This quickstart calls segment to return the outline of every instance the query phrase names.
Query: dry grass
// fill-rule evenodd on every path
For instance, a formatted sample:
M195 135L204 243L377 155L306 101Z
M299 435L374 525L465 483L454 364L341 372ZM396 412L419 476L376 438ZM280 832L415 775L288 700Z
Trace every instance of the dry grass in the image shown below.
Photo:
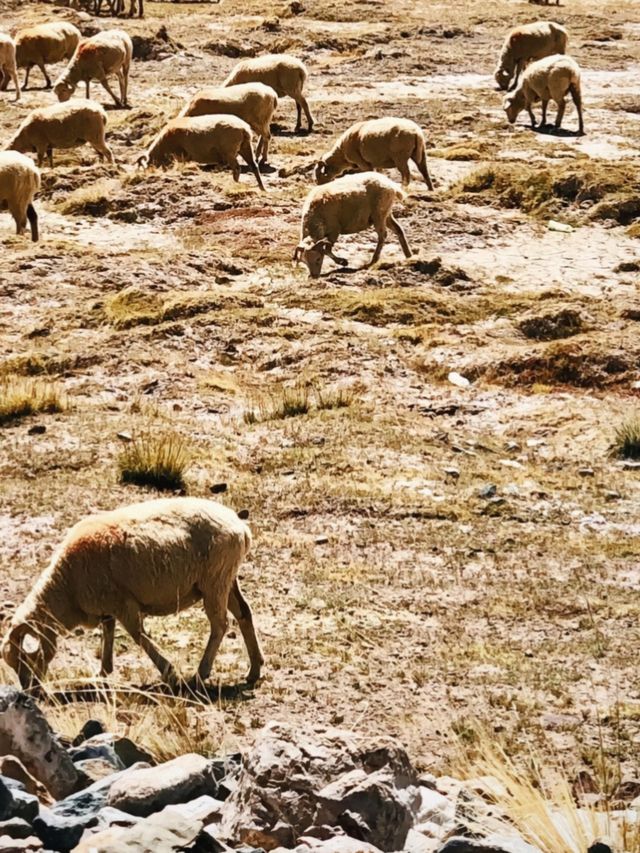
M255 395L243 415L244 423L251 424L267 421L291 418L307 414L311 408L311 389L309 383L304 380L300 380L291 385L283 385L270 392L260 395Z
M160 490L183 490L185 486L185 474L192 459L192 453L189 443L177 432L160 428L149 427L133 437L132 441L125 446L118 458L118 468L121 482L150 487Z
M613 453L618 456L629 459L640 459L640 416L636 414L629 418L616 429L613 448Z
M6 376L0 382L0 424L4 424L33 414L61 412L66 408L66 402L60 391L52 384L43 380L30 379L18 376Z

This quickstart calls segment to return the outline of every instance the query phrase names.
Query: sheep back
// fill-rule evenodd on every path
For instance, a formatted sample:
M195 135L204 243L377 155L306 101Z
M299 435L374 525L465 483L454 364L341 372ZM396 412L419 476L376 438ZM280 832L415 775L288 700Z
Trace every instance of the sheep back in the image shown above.
M234 68L224 84L225 87L250 82L260 82L272 88L279 97L301 92L304 86L307 76L306 68L302 62L295 57L285 54L269 54L264 56L241 61Z
M350 234L365 230L372 222L372 215L383 201L389 201L389 206L405 197L401 187L385 176L372 172L365 172L358 174L345 176L313 188L308 195L304 203L302 213L302 239L310 235L314 241L327 237L334 242L340 234Z
M81 38L81 33L74 25L68 22L51 22L19 31L16 37L16 57L18 66L23 67L33 64L37 65L57 62L71 58Z
M380 119L358 122L345 132L336 143L331 151L323 159L326 163L335 164L336 168L344 170L352 166L363 166L369 168L390 168L394 166L398 156L407 161L420 146L424 146L423 130L414 122L407 119L385 117Z
M0 152L0 206L16 201L19 208L25 210L30 203L40 187L40 172L31 159L23 154L15 151Z
M517 27L511 30L507 35L503 44L496 72L496 80L501 73L507 76L512 76L518 61L524 59L535 59L558 53L565 53L568 40L567 30L555 22L547 22L539 21L530 24Z
M279 101L275 91L269 86L259 83L247 83L223 87L212 87L201 90L194 95L180 114L181 117L193 117L205 115L220 114L233 115L247 122L256 133L261 133L270 122Z
M576 61L570 57L563 54L556 54L538 60L529 65L525 71L520 85L529 103L533 96L547 100L551 98L563 97L572 85L580 89L580 69Z
M24 121L6 147L21 151L35 150L44 153L50 145L53 148L71 148L87 142L100 144L103 140L107 116L103 107L94 101L77 99L32 111Z
M150 163L158 165L166 165L172 158L185 159L204 164L226 164L236 157L243 145L251 145L252 135L250 126L241 119L232 115L206 115L194 117L179 117L169 122L160 132L150 147L147 155Z

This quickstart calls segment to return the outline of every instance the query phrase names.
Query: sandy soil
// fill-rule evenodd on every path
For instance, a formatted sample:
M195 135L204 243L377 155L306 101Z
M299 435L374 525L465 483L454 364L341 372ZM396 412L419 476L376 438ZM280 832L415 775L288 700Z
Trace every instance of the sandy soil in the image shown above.
M133 33L150 38L165 24L172 43L154 42L155 58L132 65L129 111L109 110L109 136L119 168L100 165L89 148L57 153L55 170L45 169L39 201L42 241L36 246L13 235L9 216L0 214L0 372L46 376L67 395L69 409L0 426L0 591L7 612L27 592L65 529L84 513L144 498L153 492L118 482L119 431L176 431L191 447L187 492L206 496L214 483L227 482L224 503L250 511L256 550L241 574L263 638L267 664L260 686L220 700L216 738L228 746L244 745L268 718L308 719L397 734L424 768L446 767L454 732L467 739L476 721L485 721L514 751L532 743L570 766L601 772L599 733L610 765L632 770L640 739L640 684L637 678L640 474L609 455L616 427L638 410L640 252L633 222L591 217L595 202L556 196L552 207L527 211L516 202L459 189L480 170L503 166L558 176L562 169L637 167L640 147L640 8L637 3L571 1L547 11L518 0L448 4L433 2L307 2L299 15L283 4L223 2L219 5L147 3L147 19L124 24ZM371 233L343 240L351 265L312 281L290 262L315 159L351 121L386 114L409 116L426 127L434 193L415 178L399 215L416 256L407 262L392 238L377 269L365 269L373 247ZM248 174L236 185L229 174L187 166L142 173L133 164L152 136L196 88L221 81L240 55L281 50L295 52L309 65L309 101L318 124L312 135L293 136L294 105L282 100L263 197ZM514 128L506 123L491 74L506 29L539 16L556 17L570 30L572 52L584 69L585 137L531 132L521 116ZM150 626L154 637L189 671L205 638L205 618L196 609ZM73 680L96 670L91 637L70 637L56 659L51 677ZM282 384L310 384L311 410L302 416L246 422L282 395ZM118 683L149 683L155 674L125 635L118 635ZM0 140L32 109L52 102L50 92L30 89L18 106L0 93ZM3 29L77 13L35 3L0 7ZM216 677L225 685L241 681L244 663L239 635L231 630L218 661ZM563 340L536 340L536 321L567 311L578 320ZM317 401L336 387L347 387L350 406L322 409ZM569 235L547 229L549 216L577 225ZM462 389L446 380L456 370L472 382ZM115 21L81 21L86 33ZM574 130L577 116L568 106L564 127ZM614 203L630 186L611 187ZM119 718L126 729L135 711Z

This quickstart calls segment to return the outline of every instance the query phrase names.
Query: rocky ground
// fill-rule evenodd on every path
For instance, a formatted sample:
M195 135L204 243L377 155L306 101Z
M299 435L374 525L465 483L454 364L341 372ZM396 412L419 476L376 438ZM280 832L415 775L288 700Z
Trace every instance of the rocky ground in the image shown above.
M241 638L230 630L215 667L222 689L215 705L198 707L139 689L156 675L125 634L117 634L115 688L99 713L165 759L186 750L245 749L268 719L329 725L399 737L418 769L442 772L452 763L452 732L469 744L480 720L515 752L533 746L545 756L598 776L604 788L636 768L640 733L638 665L639 469L610 455L616 428L638 410L640 337L638 218L640 7L634 2L572 0L548 10L522 2L444 4L417 2L222 3L217 5L148 3L146 19L123 24L138 37L130 87L131 111L109 109L109 137L119 168L100 165L89 149L58 153L38 199L42 238L37 246L14 236L8 215L0 217L0 371L10 384L18 376L45 378L64 396L64 412L22 418L0 426L0 594L8 614L30 587L66 528L82 515L151 496L152 491L119 482L117 461L127 435L163 434L188 446L186 489L249 511L256 547L241 576L261 633L268 665L256 690L244 689ZM343 240L351 265L312 281L290 262L315 159L353 120L387 114L408 116L425 126L434 193L415 178L399 215L416 257L406 261L392 239L375 269L365 269L373 245L370 233ZM264 197L246 173L236 185L227 173L187 166L139 172L134 162L153 135L197 87L222 81L239 56L281 50L297 53L309 67L309 101L318 123L312 135L294 136L294 104L281 101ZM505 30L542 15L567 25L572 52L583 68L586 137L574 137L575 113L568 107L562 136L507 125L491 75ZM150 624L153 637L189 674L205 640L205 616L196 609ZM97 636L67 639L50 672L53 688L70 688L95 673ZM5 30L52 18L76 20L87 34L116 24L49 5L4 3L0 23ZM50 92L30 90L19 105L0 95L0 141L32 108L53 102ZM76 703L50 709L57 726L74 733L90 711ZM302 414L283 418L283 388L292 386ZM569 234L547 229L550 218L574 226Z

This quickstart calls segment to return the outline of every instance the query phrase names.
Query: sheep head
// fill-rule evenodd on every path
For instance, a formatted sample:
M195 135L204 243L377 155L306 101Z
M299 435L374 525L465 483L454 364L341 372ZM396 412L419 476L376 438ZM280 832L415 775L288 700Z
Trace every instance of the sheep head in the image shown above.
M331 252L332 244L328 239L324 238L318 241L314 242L310 236L306 236L295 249L293 259L296 263L301 260L307 265L311 278L318 278L320 275L325 255Z
M512 124L516 121L518 115L525 106L525 101L524 96L521 90L519 88L511 94L506 96L503 101L503 108L506 113L509 122Z
M65 102L69 100L76 88L65 80L59 80L53 87L54 92L60 102Z
M494 78L500 90L505 91L508 89L509 83L511 79L512 74L506 69L502 66L499 66L496 70L494 74Z
M28 689L40 684L46 673L50 662L55 654L57 641L56 632L50 628L37 629L24 622L12 626L2 643L1 652L3 659L16 673L23 689Z

